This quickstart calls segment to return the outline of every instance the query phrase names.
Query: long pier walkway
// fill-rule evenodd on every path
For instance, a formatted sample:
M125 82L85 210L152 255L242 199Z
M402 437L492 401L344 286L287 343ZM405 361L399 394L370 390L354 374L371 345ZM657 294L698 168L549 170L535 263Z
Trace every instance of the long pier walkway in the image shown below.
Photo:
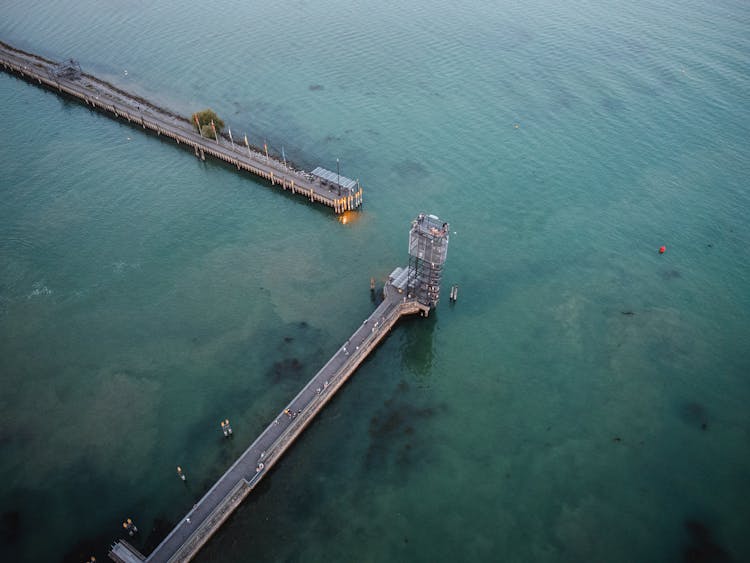
M110 555L112 559L121 563L171 563L189 561L269 471L318 413L384 338L402 316L418 313L429 314L429 308L412 299L407 299L388 283L384 289L384 300L296 396L285 406L268 426L193 508L181 520L167 537L146 558L123 540L113 545Z
M118 88L89 74L84 73L73 65L51 61L43 57L22 51L0 42L0 68L60 94L69 96L109 116L149 130L174 140L177 144L192 148L196 156L204 160L208 155L269 181L271 185L332 208L337 214L356 209L362 205L363 191L359 183L324 170L322 175L295 169L278 160L250 147L237 144L220 135L218 140L202 137L187 119Z

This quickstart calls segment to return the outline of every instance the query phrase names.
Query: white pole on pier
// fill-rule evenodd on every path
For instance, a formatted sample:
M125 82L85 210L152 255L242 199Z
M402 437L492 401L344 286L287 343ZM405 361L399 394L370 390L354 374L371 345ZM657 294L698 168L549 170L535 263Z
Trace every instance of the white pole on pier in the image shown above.
M220 144L219 141L219 137L217 133L215 125L213 120L212 119L210 124L217 144L217 145Z
M244 137L244 141L246 148L247 146L248 155L251 156L251 153L247 136L245 133Z
M202 138L202 133L200 123L197 114L194 115L196 125L198 129L199 134Z
M282 156L284 164L284 167L287 168L287 165L285 157L284 147L282 144Z
M264 139L264 147L266 159L266 163L268 163L269 158L268 154L268 150L267 143Z
M228 132L230 140L232 147L233 150L234 148L233 139L232 137L231 128L232 127L228 126Z

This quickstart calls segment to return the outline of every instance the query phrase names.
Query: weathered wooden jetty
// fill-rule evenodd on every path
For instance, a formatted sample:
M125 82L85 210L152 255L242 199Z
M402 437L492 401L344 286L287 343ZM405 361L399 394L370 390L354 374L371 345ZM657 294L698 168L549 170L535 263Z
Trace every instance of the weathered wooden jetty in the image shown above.
M403 316L417 314L428 315L431 309L437 305L443 263L446 259L449 235L448 225L432 215L420 214L411 224L408 267L394 269L383 289L383 301L293 399L283 408L258 437L202 498L180 521L166 538L146 557L127 542L122 539L113 545L110 552L110 558L120 563L172 563L189 561L266 475L303 431Z
M242 145L220 135L215 139L203 137L188 119L114 86L82 71L75 61L54 62L40 56L22 51L0 41L0 62L3 70L40 86L75 99L104 114L174 140L177 144L194 151L195 155L203 160L208 155L268 181L272 185L331 208L338 214L359 208L363 202L363 190L359 182L320 167L311 172L296 169L281 161L249 145Z

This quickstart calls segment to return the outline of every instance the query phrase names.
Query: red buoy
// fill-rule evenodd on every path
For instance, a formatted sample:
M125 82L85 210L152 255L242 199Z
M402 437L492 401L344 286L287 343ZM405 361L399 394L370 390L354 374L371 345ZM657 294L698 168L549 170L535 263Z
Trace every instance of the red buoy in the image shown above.
M659 253L661 254L665 253L666 250L666 246L661 246L659 249Z

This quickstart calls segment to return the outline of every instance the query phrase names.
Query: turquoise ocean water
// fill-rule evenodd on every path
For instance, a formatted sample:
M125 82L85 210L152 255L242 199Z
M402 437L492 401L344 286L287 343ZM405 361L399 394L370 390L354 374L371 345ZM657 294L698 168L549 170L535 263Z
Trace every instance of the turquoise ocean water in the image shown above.
M196 560L207 561L749 561L750 494L750 189L750 5L740 0L459 2L186 2L5 0L0 21L0 41L56 59L76 57L83 69L185 114L210 105L237 131L306 167L322 165L362 180L367 203L357 219L343 226L329 210L292 199L231 170L1 73L0 207L0 559L6 561L83 561L93 554L101 561L128 515L142 528L136 546L149 550L371 311L369 277L382 278L405 261L409 221L422 210L451 221L452 236L444 282L461 284L458 304L443 300L433 317L406 321L396 329ZM217 421L230 417L234 441L222 440ZM178 463L189 473L186 487L174 475Z

